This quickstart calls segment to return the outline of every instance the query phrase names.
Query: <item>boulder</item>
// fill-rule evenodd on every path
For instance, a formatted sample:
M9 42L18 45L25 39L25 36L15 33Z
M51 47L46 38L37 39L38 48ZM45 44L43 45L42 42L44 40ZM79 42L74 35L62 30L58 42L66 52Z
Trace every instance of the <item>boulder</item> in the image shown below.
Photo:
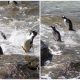
M27 56L29 55L25 56L25 60L27 64L28 68L29 68L33 70L35 70L39 68L39 58L34 56Z
M43 66L47 60L52 60L52 55L49 50L47 45L42 41L41 42L41 66Z

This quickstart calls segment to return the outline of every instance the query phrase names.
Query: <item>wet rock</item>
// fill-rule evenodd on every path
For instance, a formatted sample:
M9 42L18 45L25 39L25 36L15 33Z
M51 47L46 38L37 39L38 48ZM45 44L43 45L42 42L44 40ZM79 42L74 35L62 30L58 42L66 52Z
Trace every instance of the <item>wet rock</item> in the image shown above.
M2 75L2 78L5 79L38 79L39 77L39 72L37 70L33 70L29 68L28 68L27 64L23 62L20 62L16 64L9 63L11 64L6 64L4 68L5 70L4 75Z
M71 62L69 67L69 71L70 70L80 71L80 62Z
M57 68L59 69L53 69L52 72L53 70L52 74L54 74L50 76L53 78L56 79L60 78L59 79L61 78L62 80L61 76L64 76L65 78L65 71L62 71L64 70Z
M18 73L18 77L24 79L38 79L39 78L39 74L38 70L33 70L32 68L28 67L29 66L25 63L19 63L17 66Z
M34 56L24 56L25 59L21 61L20 60L13 63L13 62L4 63L0 63L0 78L3 79L38 79L39 77L39 68L38 70L39 66L39 58ZM2 66L2 64L3 64L3 65Z
M80 70L80 62L78 61L73 61L75 62L70 62L68 67L66 69L66 74L65 72L66 76L65 74L66 78L74 78L78 76L79 76Z
M41 42L41 65L42 67L47 60L52 60L52 55L49 50L47 45L42 41Z
M61 79L65 78L68 79L73 78L77 78L78 75L79 77L80 71L80 62L78 61L73 61L75 62L62 63L56 65L56 67L54 67L51 69L50 69L52 72L51 78L57 79ZM54 65L55 65L55 64L54 63Z
M3 79L9 79L14 78L14 80L17 76L16 73L17 75L17 71L16 64L6 63L2 65L0 65L0 78Z
M32 70L34 70L38 69L39 65L39 58L34 56L27 56L29 55L25 56L25 60L27 63L27 67Z

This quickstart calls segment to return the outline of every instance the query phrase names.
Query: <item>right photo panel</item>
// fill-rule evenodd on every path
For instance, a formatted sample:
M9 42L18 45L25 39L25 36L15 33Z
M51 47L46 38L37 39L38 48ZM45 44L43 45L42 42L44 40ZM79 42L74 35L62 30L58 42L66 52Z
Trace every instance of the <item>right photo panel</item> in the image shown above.
M80 79L80 1L41 1L41 26L40 30L41 36L41 79Z

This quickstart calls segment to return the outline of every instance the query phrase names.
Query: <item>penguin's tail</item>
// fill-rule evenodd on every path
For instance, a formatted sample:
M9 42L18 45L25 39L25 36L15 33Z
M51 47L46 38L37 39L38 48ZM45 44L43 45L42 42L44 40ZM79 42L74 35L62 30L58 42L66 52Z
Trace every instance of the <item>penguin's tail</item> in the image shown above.
M76 31L77 30L71 29L68 30L72 31Z

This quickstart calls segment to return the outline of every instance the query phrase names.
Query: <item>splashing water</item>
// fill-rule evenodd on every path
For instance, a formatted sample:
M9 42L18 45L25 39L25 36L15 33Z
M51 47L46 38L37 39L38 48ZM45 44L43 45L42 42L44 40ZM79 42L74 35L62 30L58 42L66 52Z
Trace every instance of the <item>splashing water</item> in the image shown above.
M22 45L25 40L26 40L29 35L30 31L29 33L30 30L34 30L38 31L38 25L39 23L38 18L38 14L34 15L34 10L30 15L29 12L27 14L26 10L30 11L32 9L36 6L38 6L37 2L36 5L34 3L33 6L30 6L31 4L27 6L26 7L21 4L22 5L16 6L10 5L6 5L0 6L0 31L1 31L6 35L7 39L8 40L4 40L2 36L0 34L0 44L3 49L4 54L9 55L13 54L26 55L39 56L38 49L39 51L38 47L39 49L39 33L35 38L33 43L33 47L29 50L31 51L27 53L26 54L22 48Z
M52 31L50 27L44 24L42 24L41 27L42 28L41 31L41 39L47 44L51 54L53 55L53 57L52 61L48 61L48 63L46 60L46 64L45 64L43 69L42 67L42 73L41 77L44 78L46 77L47 79L50 78L54 78L54 76L57 75L56 70L57 72L56 68L58 68L63 65L59 65L63 63L65 64L65 62L69 62L75 60L77 60L79 58L80 54L80 49L79 51L80 46L79 48L80 44L79 45L80 41L80 30L79 29L73 32L74 31L64 31L64 29L58 25L57 25L56 29L60 32L61 36L62 42L58 42L54 40ZM49 76L49 71L53 71L53 73L56 75L51 76ZM65 78L63 79L67 78L63 75L62 75L57 78ZM74 59L73 57L70 56L73 56L74 54ZM78 58L75 58L76 57L78 56ZM47 75L47 76L44 75L48 74ZM59 61L58 59L59 56ZM63 68L62 66L61 69ZM45 69L45 73L44 71Z

